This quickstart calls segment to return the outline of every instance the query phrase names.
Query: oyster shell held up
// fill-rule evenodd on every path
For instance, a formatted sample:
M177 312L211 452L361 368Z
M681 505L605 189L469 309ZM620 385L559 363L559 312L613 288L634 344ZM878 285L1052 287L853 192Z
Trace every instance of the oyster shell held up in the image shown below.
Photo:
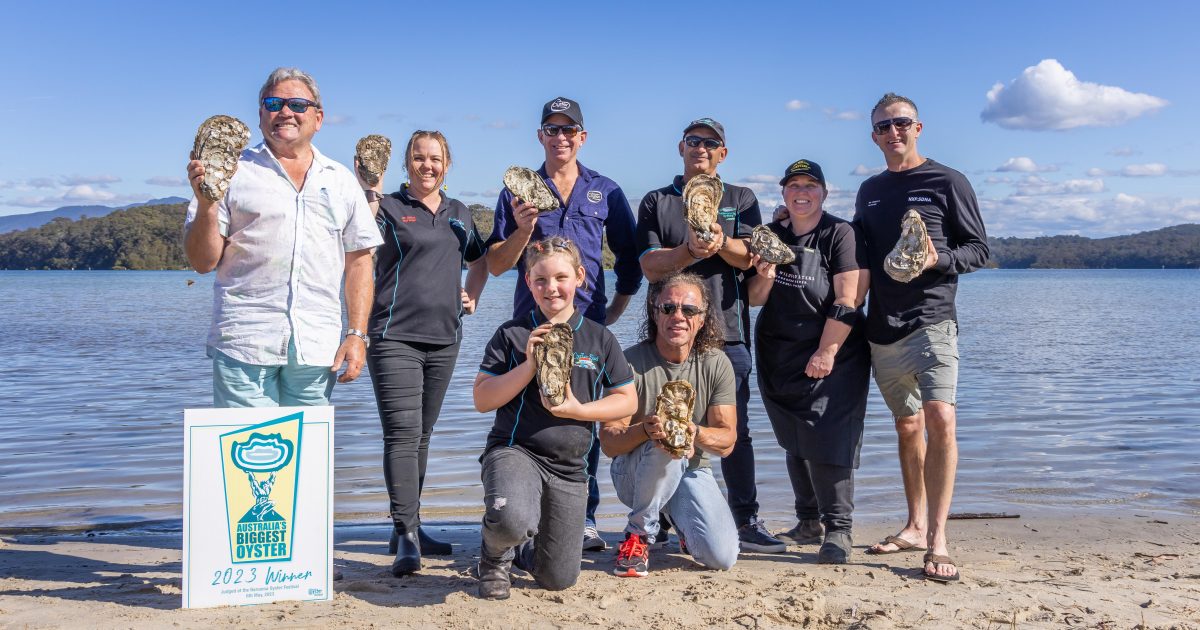
M695 391L689 382L680 380L666 382L657 396L655 413L659 418L666 437L662 441L664 447L674 456L683 456L693 445L693 436L691 430Z
M205 171L199 187L200 194L210 201L220 201L224 196L237 167L238 158L249 142L250 138L249 128L241 121L234 117L223 115L215 115L204 121L198 129L190 157L203 163Z
M503 181L506 188L516 197L537 207L539 213L553 211L560 206L557 198L539 174L534 170L519 166L511 166L504 174Z
M566 390L570 385L573 345L573 332L570 326L564 323L558 323L553 325L542 338L542 342L534 347L534 356L538 385L542 394L553 407L563 403L566 398Z
M371 134L362 138L357 142L355 157L358 163L357 170L364 182L371 186L377 185L387 169L392 150L392 143L386 136Z
M884 271L892 278L898 282L907 283L919 276L923 271L927 256L927 229L918 212L913 209L909 209L902 219L900 236L896 244L883 262Z
M711 225L717 221L718 209L723 193L723 188L720 178L703 174L698 174L689 179L682 192L682 197L684 202L686 220L700 239L706 242L711 242L715 236L711 231Z
M766 225L760 225L753 228L749 247L751 251L759 256L766 262L778 265L793 263L795 259L795 253Z

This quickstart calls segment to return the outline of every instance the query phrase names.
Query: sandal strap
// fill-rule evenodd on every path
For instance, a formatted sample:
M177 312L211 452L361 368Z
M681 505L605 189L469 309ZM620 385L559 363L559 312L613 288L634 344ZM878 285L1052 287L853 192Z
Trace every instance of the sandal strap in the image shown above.
M926 553L924 556L924 562L932 562L936 564L945 564L952 565L956 567L959 565L950 557L945 555Z

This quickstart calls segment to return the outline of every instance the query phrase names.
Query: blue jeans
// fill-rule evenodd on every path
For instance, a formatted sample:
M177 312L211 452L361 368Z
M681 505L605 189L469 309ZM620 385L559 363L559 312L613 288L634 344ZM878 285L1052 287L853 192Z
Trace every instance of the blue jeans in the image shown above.
M288 363L284 365L252 365L235 360L213 349L213 406L220 408L230 407L319 406L328 405L335 378L330 366L310 366L297 364L294 340L290 340L288 347Z
M676 459L647 441L627 454L615 457L609 467L618 498L631 509L625 531L646 536L653 543L660 529L659 511L666 512L687 545L688 550L696 561L708 568L726 570L735 564L739 550L739 540L732 514L709 468L688 469L688 459Z
M721 470L728 494L728 502L737 526L745 525L757 515L759 507L757 497L754 453L749 427L748 407L750 396L750 376L752 368L752 359L747 345L738 343L725 343L724 350L732 365L735 375L737 422L735 447L729 455L721 459Z

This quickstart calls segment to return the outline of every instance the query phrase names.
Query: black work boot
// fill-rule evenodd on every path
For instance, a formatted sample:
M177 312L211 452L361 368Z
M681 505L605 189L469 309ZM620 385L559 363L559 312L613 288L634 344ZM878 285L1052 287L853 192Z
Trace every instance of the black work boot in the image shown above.
M845 564L849 562L852 546L852 539L849 531L827 531L823 543L818 552L818 564Z
M821 543L824 530L819 519L800 519L797 525L790 530L776 534L776 538L784 541L790 544L800 545Z
M391 571L397 577L413 573L421 569L421 556L417 532L407 532L397 535L397 547L396 556L392 564Z
M478 594L481 599L500 600L510 598L510 576L509 571L510 561L493 562L485 558L481 557L476 570L479 581Z

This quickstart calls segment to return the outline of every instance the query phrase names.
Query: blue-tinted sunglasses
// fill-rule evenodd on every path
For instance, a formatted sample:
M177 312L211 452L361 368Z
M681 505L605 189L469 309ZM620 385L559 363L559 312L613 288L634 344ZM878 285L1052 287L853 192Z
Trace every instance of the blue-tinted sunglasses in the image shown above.
M298 113L305 113L311 106L320 109L319 104L304 98L264 97L261 102L264 109L269 112L278 112L282 110L285 105L293 112Z

